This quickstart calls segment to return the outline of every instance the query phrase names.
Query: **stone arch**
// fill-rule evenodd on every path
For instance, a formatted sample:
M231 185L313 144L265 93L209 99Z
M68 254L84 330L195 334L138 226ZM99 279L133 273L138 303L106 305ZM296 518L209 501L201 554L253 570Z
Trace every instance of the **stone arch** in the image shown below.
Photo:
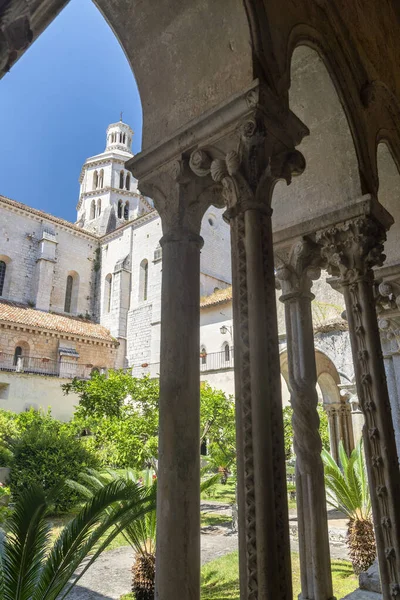
M398 263L398 242L400 235L400 168L393 151L391 143L386 139L381 139L377 146L376 152L379 180L378 199L380 203L391 215L394 219L394 223L387 233L387 239L384 246L386 256L385 267L393 264Z
M294 178L290 186L281 180L276 184L272 200L274 229L280 230L339 208L361 196L362 192L357 154L347 116L344 110L329 71L319 53L308 45L300 45L294 49L291 60L292 72L289 94L290 108L296 115L310 130L310 135L305 137L297 148L306 159L306 168L300 177Z
M336 460L338 457L338 449L339 441L342 439L346 450L349 454L354 447L354 439L351 415L351 407L340 394L340 390L339 386L341 382L340 376L332 360L324 353L316 348L315 353L317 380L317 388L319 399L328 416L329 432L331 454ZM283 388L283 392L289 383L287 350L285 348L280 354L281 375L284 383ZM286 394L282 393L283 399Z

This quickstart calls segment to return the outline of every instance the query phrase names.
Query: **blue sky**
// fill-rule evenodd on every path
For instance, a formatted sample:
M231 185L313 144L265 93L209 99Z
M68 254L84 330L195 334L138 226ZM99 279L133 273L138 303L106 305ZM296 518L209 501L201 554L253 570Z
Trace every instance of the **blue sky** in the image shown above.
M2 142L0 146L0 194L74 222L76 215L75 207L78 199L79 187L78 179L83 162L89 156L103 152L105 145L105 131L108 124L119 120L120 111L123 111L123 119L134 129L133 153L140 151L142 119L140 100L133 74L118 41L100 13L90 0L72 0L69 4L4 78L0 82L0 127Z

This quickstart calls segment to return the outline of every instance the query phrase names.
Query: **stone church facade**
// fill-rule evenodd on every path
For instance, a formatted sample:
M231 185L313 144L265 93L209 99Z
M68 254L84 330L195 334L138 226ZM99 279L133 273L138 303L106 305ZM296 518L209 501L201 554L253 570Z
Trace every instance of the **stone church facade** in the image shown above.
M159 363L161 274L162 251L159 242L162 235L160 219L151 201L138 192L137 182L124 167L126 161L133 156L130 150L133 133L129 126L120 121L107 127L105 152L88 159L82 167L76 223L70 223L0 195L0 407L22 410L29 405L46 407L51 404L56 415L68 418L74 408L55 384L54 378L89 377L92 369L132 368L135 375L150 373L151 366ZM222 219L222 210L211 209L204 218L204 235L208 242L202 257L201 294L207 295L230 284L229 228Z

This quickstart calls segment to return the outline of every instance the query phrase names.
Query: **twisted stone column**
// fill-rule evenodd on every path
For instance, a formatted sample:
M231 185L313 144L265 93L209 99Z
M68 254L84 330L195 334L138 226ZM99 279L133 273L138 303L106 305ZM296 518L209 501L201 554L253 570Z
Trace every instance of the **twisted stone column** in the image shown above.
M312 280L320 277L320 253L309 242L301 240L291 250L288 257L277 269L277 276L282 289L281 300L285 305L289 382L289 386L293 416L294 449L296 454L296 488L300 559L301 585L301 593L299 597L303 600L331 600L333 596L323 465L321 457L322 444L319 432L318 397L316 387L317 380L311 304L314 297L311 292Z
M160 242L163 249L162 264L161 321L159 424L159 452L157 494L156 588L155 597L160 600L200 600L200 373L199 369L200 291L200 250L204 242L199 234L203 214L210 204L204 182L198 180L187 167L184 159L169 164L141 180L140 185L141 191L152 197L160 215L164 234Z
M272 104L265 113L258 89L247 96L249 115L235 129L235 133L226 139L192 154L190 165L201 178L209 175L221 187L227 208L225 216L231 227L232 253L235 367L235 389L237 429L238 502L240 574L241 600L287 600L292 597L290 552L282 410L278 337L276 310L274 264L270 202L273 188L278 179L284 179L289 183L293 174L301 173L305 166L304 158L287 142L298 143L307 130L292 114L279 116L289 120L291 132L289 136L288 122L273 122L271 116Z
M339 277L345 300L355 371L358 396L365 419L363 435L370 487L382 588L384 600L391 600L400 596L400 477L393 426L379 335L373 290L373 266L382 264L384 259L382 243L385 239L385 231L391 223L390 215L384 213L379 221L371 215L358 217L317 233L316 240L320 244L331 274Z

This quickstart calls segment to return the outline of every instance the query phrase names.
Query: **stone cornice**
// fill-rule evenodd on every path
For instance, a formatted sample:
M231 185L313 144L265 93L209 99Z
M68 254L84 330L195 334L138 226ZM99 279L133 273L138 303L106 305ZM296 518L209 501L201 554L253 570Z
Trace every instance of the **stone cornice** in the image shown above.
M304 125L290 110L286 113L278 99L273 96L269 90L256 79L243 90L226 101L207 111L178 130L171 136L141 152L126 162L126 168L130 170L137 179L142 179L163 165L184 153L191 152L200 145L207 144L211 145L222 137L235 134L239 122L253 114L255 109L262 111L265 122L270 133L278 138L288 147L298 144L308 131ZM290 128L291 134L286 133ZM285 123L280 121L281 116Z
M88 238L94 241L99 237L81 228L76 225L65 220L51 215L42 211L33 208L3 196L0 196L0 205L13 212L21 214L37 221L46 221L56 225L62 229L67 230L80 237Z
M88 167L99 166L106 166L112 163L121 165L125 168L126 161L131 159L128 157L126 157L126 160L116 158L112 156L107 156L109 157L97 158L98 157L89 158L86 160L82 167L79 178L79 183L82 183L84 176L85 172ZM105 152L112 152L112 150L108 150L110 151ZM123 150L122 147L118 148ZM125 149L124 151L129 154ZM133 155L131 152L131 158Z
M307 221L303 221L298 224L273 233L274 249L279 251L291 246L300 238L311 236L316 232L362 216L366 216L371 217L383 225L388 229L393 222L393 220L389 213L371 195L367 194L334 210L315 217Z

